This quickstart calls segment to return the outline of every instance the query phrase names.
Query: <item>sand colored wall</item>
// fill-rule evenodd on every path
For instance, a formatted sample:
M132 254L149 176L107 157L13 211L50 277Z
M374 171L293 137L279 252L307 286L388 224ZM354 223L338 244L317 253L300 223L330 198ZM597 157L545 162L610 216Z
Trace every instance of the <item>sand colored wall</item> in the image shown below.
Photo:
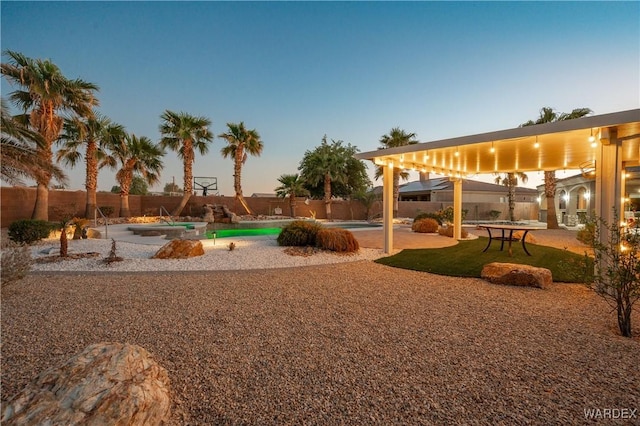
M15 220L30 218L35 204L35 188L17 187L1 187L1 226L6 227ZM85 191L50 190L49 195L49 212L50 220L59 220L63 214L82 215L86 204ZM129 200L132 216L158 216L162 205L170 213L180 202L180 196L130 195ZM232 211L240 215L244 214L242 207L233 197L211 196L192 196L182 214L184 216L203 216L205 204L216 204L225 205ZM272 197L247 197L246 201L256 214L274 216L279 208L283 216L290 216L289 200ZM333 218L339 220L366 220L366 209L359 201L332 201ZM506 203L463 203L463 208L468 210L466 220L489 220L489 211L498 210L502 212L500 219L506 220L508 216L508 207ZM448 207L452 203L442 202L400 201L398 217L412 217L421 212L431 212ZM296 217L311 217L315 214L316 219L327 219L323 200L310 200L306 204L304 198L299 198L296 203ZM110 206L115 210L111 217L119 217L120 203L120 195L107 192L98 192L97 203L99 207ZM538 218L538 205L534 203L516 203L516 220L534 220ZM370 211L370 217L382 217L382 203L377 201Z

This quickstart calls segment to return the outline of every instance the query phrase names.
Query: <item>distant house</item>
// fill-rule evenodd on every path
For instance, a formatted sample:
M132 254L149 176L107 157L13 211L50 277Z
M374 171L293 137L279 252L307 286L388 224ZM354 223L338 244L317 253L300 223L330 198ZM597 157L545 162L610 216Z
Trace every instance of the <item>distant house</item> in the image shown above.
M558 223L573 226L585 222L586 218L591 217L596 205L596 183L595 176L578 174L569 177L557 180L555 201ZM625 211L624 216L628 219L632 212L640 210L640 167L626 167L625 172L626 177L625 181L624 202ZM543 184L536 187L540 204L540 220L546 223L547 217L548 201L544 195L545 185Z
M454 183L449 178L444 177L429 179L428 174L421 174L420 180L409 182L400 186L399 193L399 201L425 201L451 203L453 202ZM508 199L507 188L503 185L494 184L466 179L462 183L462 199L463 203L507 203ZM529 188L516 187L516 202L526 202L533 203L537 202L538 190ZM375 192L381 192L382 187L377 187Z

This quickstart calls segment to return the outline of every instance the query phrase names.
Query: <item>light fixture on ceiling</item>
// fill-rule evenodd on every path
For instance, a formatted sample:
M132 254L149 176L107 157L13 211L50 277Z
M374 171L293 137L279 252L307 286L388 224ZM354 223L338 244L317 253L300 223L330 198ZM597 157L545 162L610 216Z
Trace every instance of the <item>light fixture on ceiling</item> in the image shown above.
M459 155L459 151L457 147L456 150L454 154L454 156L458 157Z
M492 140L491 145L490 152L493 153L495 153L494 143Z
M592 148L595 148L597 145L595 136L593 134L593 128L591 128L591 132L590 134L589 141L591 145Z
M540 145L538 141L538 137L536 134L536 139L534 144L534 148L537 148L535 149L539 148Z

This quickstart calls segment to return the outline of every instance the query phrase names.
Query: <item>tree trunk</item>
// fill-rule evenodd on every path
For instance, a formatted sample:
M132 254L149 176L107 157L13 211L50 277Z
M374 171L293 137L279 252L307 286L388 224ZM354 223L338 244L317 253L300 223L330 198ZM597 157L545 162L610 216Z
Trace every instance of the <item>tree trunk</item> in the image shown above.
M400 170L398 169L393 171L393 217L396 218L398 214L399 204L399 190L400 174Z
M241 180L241 172L244 150L242 147L238 147L236 150L234 162L234 189L236 193L236 198L241 204L249 216L254 214L247 204L244 198L242 193Z
M295 218L295 207L296 203L295 196L291 195L290 196L290 213L292 218Z
M32 215L32 219L48 221L48 186L42 183L38 183L37 188L35 204L34 209Z
M130 211L128 194L125 194L121 193L120 196L120 217L131 217L131 213Z
M97 183L98 169L96 157L97 143L92 140L88 140L85 157L86 167L86 203L84 217L89 219L93 217L97 206L97 197L96 199Z
M547 201L547 229L559 229L555 201L556 188L556 184L555 171L544 171L545 196Z
M331 180L330 175L326 172L324 179L324 198L326 214L328 220L332 222L331 199Z
M179 205L172 211L172 216L180 216L180 215L187 204L193 192L193 149L190 141L185 140L183 143L183 167L184 171L183 180L183 186L184 190L182 198Z
M508 173L508 197L509 213L510 221L513 222L515 221L515 175L512 173Z
M632 337L631 319L632 309L632 304L628 296L624 298L624 295L619 295L617 302L617 311L618 323L622 336L627 337Z

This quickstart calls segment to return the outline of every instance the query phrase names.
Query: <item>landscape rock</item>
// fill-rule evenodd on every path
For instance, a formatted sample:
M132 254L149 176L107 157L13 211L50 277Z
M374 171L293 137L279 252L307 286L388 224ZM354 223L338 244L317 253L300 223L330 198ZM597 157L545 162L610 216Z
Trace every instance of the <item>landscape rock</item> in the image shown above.
M519 286L527 286L541 288L548 288L553 281L551 272L549 269L519 264L493 262L484 266L481 273L482 278L492 283L497 284Z
M198 240L174 239L159 249L152 257L155 259L184 259L203 255L204 253L202 242Z
M39 375L18 394L8 401L3 411L2 418L2 425L156 425L166 423L170 415L170 399L169 380L166 370L157 364L148 352L139 346L116 343L100 343L89 346L81 353L73 357L60 367L46 370Z

